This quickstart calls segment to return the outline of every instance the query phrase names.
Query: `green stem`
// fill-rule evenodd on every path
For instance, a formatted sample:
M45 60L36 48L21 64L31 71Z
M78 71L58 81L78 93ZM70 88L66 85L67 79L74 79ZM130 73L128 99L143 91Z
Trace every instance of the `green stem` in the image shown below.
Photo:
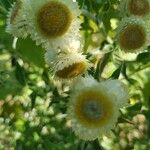
M150 64L145 64L147 65L141 66L133 72L127 75L129 77L130 77L136 74L137 73L138 73L150 67ZM122 80L126 78L124 77L122 78L120 79Z

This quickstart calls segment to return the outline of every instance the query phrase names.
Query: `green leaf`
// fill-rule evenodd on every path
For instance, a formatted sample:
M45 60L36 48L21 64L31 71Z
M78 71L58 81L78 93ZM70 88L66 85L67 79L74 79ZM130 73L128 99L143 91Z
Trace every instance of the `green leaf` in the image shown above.
M143 92L144 100L145 104L150 108L150 81L149 81L146 83L145 84L142 91Z
M121 65L112 73L111 78L116 79L118 79L120 75L122 69L122 65Z
M136 62L141 62L145 63L149 61L150 61L150 52L143 52L145 53L141 53L138 55L136 60L138 61Z
M140 111L142 107L142 103L140 102L139 102L135 104L126 108L129 112L132 111Z
M16 80L15 72L14 70L8 71L4 70L6 71L2 72L0 70L0 99L3 99L7 97L7 95L16 95L20 93L21 93L22 88L23 88L19 82L17 81L19 80Z
M5 32L5 26L3 25L1 26L0 27L0 49L6 49L11 50L12 49L13 37L9 34ZM2 21L4 21L3 19Z
M30 96L31 100L31 108L33 109L35 105L37 94L35 91L33 91Z
M16 0L0 0L0 6L1 6L8 10L11 6L11 4Z
M19 65L21 64L17 63L16 64L16 73L15 71L16 75L16 79L18 80L21 85L25 86L26 84L25 75L25 71L23 67Z
M35 42L33 41L28 37L29 38L23 39L18 39L16 47L17 50L20 54L23 60L28 61L28 63L32 63L38 66L39 67L40 67L44 68L45 64L44 59L44 48L43 50L41 46L36 46Z

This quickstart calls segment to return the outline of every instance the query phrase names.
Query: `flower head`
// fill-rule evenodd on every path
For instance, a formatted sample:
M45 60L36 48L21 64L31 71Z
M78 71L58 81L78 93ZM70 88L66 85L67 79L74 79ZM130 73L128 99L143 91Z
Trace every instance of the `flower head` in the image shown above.
M127 14L131 16L133 15L135 16L147 18L149 15L150 17L150 0L122 0L121 3L120 7L121 5L122 10L121 12L123 11Z
M81 75L88 69L88 62L84 55L80 54L82 53L72 52L74 53L64 53L59 55L56 61L54 69L55 73L55 76L61 79L72 79Z
M126 52L131 52L131 53L142 50L148 45L149 37L149 31L147 26L143 20L137 17L130 17L128 18L124 18L121 22L118 27L117 34L117 39L121 49L122 49Z
M63 45L67 45L69 43L74 39L79 39L79 33L80 23L78 17L80 13L77 3L72 1L73 0L37 0L39 1L32 0L28 0L28 10L26 13L28 17L27 18L29 25L29 31L33 40L35 40L37 44L41 44L48 49L52 47L56 48L63 47Z
M68 109L68 119L70 119L72 124L72 128L76 135L80 138L84 140L93 140L105 134L111 130L114 126L117 121L119 114L119 108L125 106L129 97L127 89L125 87L120 81L116 80L110 80L99 83L91 77L86 77L88 78L82 78L76 82L73 86Z
M20 37L24 38L27 37L28 34L27 29L27 25L26 18L24 13L26 4L26 0L20 0L16 1L16 2L12 4L12 6L9 11L7 17L7 21L6 32L10 33L11 34L16 37Z

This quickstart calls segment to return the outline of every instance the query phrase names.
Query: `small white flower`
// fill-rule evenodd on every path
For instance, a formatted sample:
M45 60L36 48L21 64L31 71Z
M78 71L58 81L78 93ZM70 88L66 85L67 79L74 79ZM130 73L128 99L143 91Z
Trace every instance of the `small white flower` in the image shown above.
M89 66L88 60L85 57L85 56L80 53L74 52L70 53L63 53L59 54L59 55L57 59L54 64L54 69L55 75L57 78L64 79L72 79L81 75L84 73L85 73Z
M65 47L69 44L72 43L72 40L80 40L79 27L80 29L80 21L78 17L80 15L80 11L77 2L73 2L72 0L37 0L39 1L31 0L27 0L28 4L28 8L26 12L27 16L27 20L29 25L29 31L31 35L31 38L36 41L37 44L41 44L47 49Z
M108 133L112 129L113 129L117 121L119 115L119 111L120 107L122 107L126 105L129 98L128 91L123 83L117 80L113 80L103 81L99 83L91 77L85 77L87 78L82 78L74 83L73 85L72 92L70 96L70 99L67 112L68 114L68 119L71 120L72 128L76 135L80 138L84 140L94 140L100 136L102 136Z
M148 46L149 42L149 31L148 27L145 22L141 19L137 17L130 17L128 18L124 18L120 23L117 30L117 40L120 47L120 48L126 52L128 52L133 53L138 51L142 51Z
M10 33L11 34L16 37L26 38L28 34L27 30L27 26L26 17L24 11L25 13L26 4L26 0L19 0L21 1L16 1L16 2L12 4L12 6L9 11L7 17L7 21L6 32Z

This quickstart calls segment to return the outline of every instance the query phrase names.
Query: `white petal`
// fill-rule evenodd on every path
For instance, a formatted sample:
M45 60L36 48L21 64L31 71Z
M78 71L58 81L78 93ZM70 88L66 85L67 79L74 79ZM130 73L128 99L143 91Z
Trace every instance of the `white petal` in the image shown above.
M129 99L129 96L127 87L121 82L118 80L106 80L108 81L104 81L99 84L101 84L106 88L108 93L111 95L111 94L116 96L117 99L116 100L118 104L120 107L125 105L125 103L126 105Z

